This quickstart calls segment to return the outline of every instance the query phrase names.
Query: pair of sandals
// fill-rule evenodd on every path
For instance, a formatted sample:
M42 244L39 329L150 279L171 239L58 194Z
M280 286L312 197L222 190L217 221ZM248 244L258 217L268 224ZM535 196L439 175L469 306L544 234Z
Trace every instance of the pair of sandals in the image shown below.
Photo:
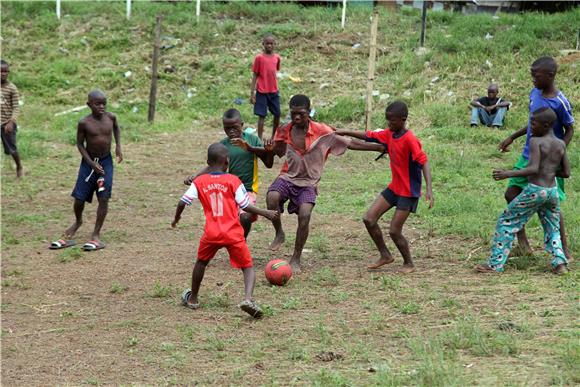
M73 240L58 239L60 240L54 241L50 244L49 249L53 250L57 250L75 246L76 242ZM81 248L85 251L94 251L104 249L106 245L103 242L92 240L85 243Z
M255 301L251 300L245 300L239 304L240 309L247 313L256 319L259 319L263 316L263 312L259 306ZM190 289L187 289L182 293L181 300L182 305L188 308L195 310L200 308L200 303L190 303L189 298L192 293Z

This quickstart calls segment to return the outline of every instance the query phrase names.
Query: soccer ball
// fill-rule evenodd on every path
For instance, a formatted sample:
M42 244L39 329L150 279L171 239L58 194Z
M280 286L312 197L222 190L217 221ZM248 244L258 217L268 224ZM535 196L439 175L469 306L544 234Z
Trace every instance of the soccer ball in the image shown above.
M285 260L279 259L269 261L265 269L265 277L272 285L283 286L289 281L292 275L292 270L290 265Z

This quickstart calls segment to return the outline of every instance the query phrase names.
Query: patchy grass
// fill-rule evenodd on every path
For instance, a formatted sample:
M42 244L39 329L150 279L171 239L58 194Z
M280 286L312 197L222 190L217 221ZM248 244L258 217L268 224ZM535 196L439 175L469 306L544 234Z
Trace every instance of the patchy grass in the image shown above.
M384 127L384 106L394 99L404 99L410 106L409 125L423 142L433 170L436 207L429 212L423 203L405 226L418 271L408 276L395 275L392 269L368 274L365 264L378 258L360 218L390 178L387 160L373 161L373 155L351 152L327 162L304 256L305 270L285 287L270 287L260 273L269 259L290 257L294 240L295 216L282 217L288 239L278 254L267 249L273 231L266 220L255 223L249 242L258 272L255 295L266 313L263 322L250 319L236 307L243 297L242 274L228 267L227 255L221 251L208 267L200 292L201 310L194 311L179 307L179 293L189 285L192 258L203 227L202 212L194 206L176 231L168 228L174 206L184 188L182 178L204 164L206 145L223 137L219 116L230 107L240 108L247 125L256 125L248 99L251 63L264 33L275 33L285 75L279 80L283 112L292 93L309 94L318 119L341 128L363 127L370 9L361 5L348 8L346 29L340 29L340 8L245 2L202 2L202 20L195 22L195 3L134 2L132 20L124 20L124 2L63 3L63 19L56 21L53 2L2 2L3 57L12 64L11 78L25 97L18 136L27 176L16 183L10 158L2 161L2 377L6 384L44 384L231 385L250 380L257 385L418 385L441 386L488 385L578 385L578 272L556 278L547 272L548 258L543 252L511 260L503 276L478 276L471 267L486 256L496 217L503 209L504 186L489 178L492 167L512 167L524 142L517 142L510 153L500 154L495 147L508 133L526 124L530 63L541 54L556 55L560 64L558 83L573 104L580 98L577 58L559 56L559 50L574 47L580 10L559 14L462 15L445 12L428 12L427 54L417 57L419 12L405 8L396 13L380 7L375 107L371 126ZM126 160L116 167L115 190L102 236L108 248L85 256L76 248L50 252L45 246L73 220L70 194L79 161L74 127L87 110L58 116L54 114L84 104L87 92L95 86L105 90L121 124ZM502 94L513 102L504 131L468 128L467 102L491 81L499 82ZM146 123L154 15L164 13L156 124ZM562 204L572 252L579 255L580 215L575 206L580 188L577 178L567 181L568 200ZM260 169L259 205L264 206L264 193L282 165L277 161L273 170ZM95 219L95 204L86 206L85 221L76 239L88 238ZM541 251L541 227L535 218L527 228L535 250ZM569 150L572 166L580 162L574 143ZM220 366L200 368L194 357ZM387 236L387 242L399 263L401 259ZM386 231L391 213L379 223Z

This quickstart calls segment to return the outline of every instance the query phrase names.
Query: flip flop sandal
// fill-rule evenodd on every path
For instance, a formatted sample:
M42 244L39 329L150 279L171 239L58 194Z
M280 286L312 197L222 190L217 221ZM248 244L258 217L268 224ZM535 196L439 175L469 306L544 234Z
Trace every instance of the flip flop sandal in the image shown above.
M191 291L190 289L186 289L182 294L181 299L181 305L194 310L200 308L200 304L198 303L189 303L189 297L191 293Z
M51 242L49 249L54 250L56 250L74 246L77 244L74 240L69 240L59 239L59 240Z
M239 304L240 309L257 319L259 319L263 316L263 312L259 306L253 301L248 301L246 300Z
M88 242L83 245L83 250L86 251L94 251L102 249L103 249L107 246L102 242L96 241L93 240Z

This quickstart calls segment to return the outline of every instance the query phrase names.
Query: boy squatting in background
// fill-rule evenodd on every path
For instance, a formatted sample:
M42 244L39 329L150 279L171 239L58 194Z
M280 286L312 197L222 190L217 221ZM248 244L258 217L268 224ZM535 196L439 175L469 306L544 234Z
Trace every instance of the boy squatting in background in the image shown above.
M182 197L177 206L174 219L171 225L175 229L186 205L190 205L193 199L199 199L203 207L206 220L204 233L200 240L196 261L193 268L191 289L185 290L182 295L182 304L192 309L199 309L198 293L208 263L215 255L218 250L225 247L228 251L231 265L242 270L244 278L244 286L245 292L243 302L239 305L241 309L255 318L262 317L262 311L252 298L255 281L255 275L252 258L244 237L244 231L238 219L238 207L249 213L263 216L271 220L279 219L279 212L259 209L250 204L250 199L242 182L238 177L227 173L229 160L227 147L220 143L215 143L209 146L207 159L208 167L205 174L200 175L194 179L190 187Z
M23 168L21 162L20 156L18 152L16 143L17 123L19 112L19 95L18 90L14 84L7 79L10 71L9 65L6 61L1 60L1 136L3 146L5 154L12 156L16 164L16 172L18 180L23 174Z
M316 122L310 119L310 100L306 95L297 94L292 97L289 103L291 122L278 128L273 139L266 144L266 149L279 157L285 156L286 160L279 175L269 187L267 195L267 203L268 209L277 210L282 214L285 202L289 200L288 213L297 213L298 219L294 250L290 263L293 273L301 273L301 257L303 249L309 234L309 224L318 193L318 187L327 158L330 154L337 156L342 155L347 149L382 152L384 148L378 144L371 144L351 140L337 135L334 129L323 123ZM276 218L272 223L275 230L275 237L270 248L276 250L283 244L285 237L280 218Z
M532 137L529 142L530 148L529 161L526 167L522 169L507 170L493 170L493 176L495 180L521 176L528 178L528 184L518 196L510 202L507 208L498 219L492 245L491 255L487 263L478 265L475 269L480 272L489 273L503 272L508 258L515 235L536 212L539 216L544 232L545 249L554 257L551 263L553 272L557 274L564 274L567 270L567 260L562 248L559 229L559 204L558 187L555 181L556 176L567 178L570 174L570 166L566 154L566 146L564 142L554 136L552 127L557 118L555 112L551 108L543 107L533 113L531 120Z
M90 251L102 249L106 246L100 239L100 232L108 211L108 203L112 193L113 175L113 160L110 152L113 135L116 143L115 152L118 163L122 162L123 158L121 148L120 129L115 115L106 111L107 100L105 94L99 90L89 92L87 104L91 110L91 114L85 117L79 121L77 131L77 147L82 157L75 187L71 195L74 199L74 206L75 222L65 231L62 239L51 243L50 249L59 249L72 246L76 243L71 239L83 223L82 217L85 202L91 203L95 190L98 202L97 214L94 229L90 241L83 245L83 250Z
M259 157L267 168L271 168L273 164L273 159L272 154L264 149L262 141L256 136L243 131L244 124L239 111L235 109L229 109L224 114L222 119L224 132L228 136L219 142L228 148L229 159L228 172L238 177L244 184L252 205L256 204L259 183L258 176L258 159ZM257 215L240 210L240 222L244 230L244 237L247 238L253 222L257 221ZM189 186L196 177L207 172L209 165L198 173L188 177L183 182Z
M416 211L421 193L421 171L426 183L426 192L425 197L431 209L434 203L430 169L427 157L419 141L413 133L405 127L408 111L406 104L401 101L395 101L387 106L385 114L388 124L388 128L381 131L338 131L337 134L350 136L372 142L377 142L384 145L389 155L392 174L392 181L384 191L379 194L368 210L363 219L364 223L380 254L379 260L367 268L376 269L382 266L393 262L394 258L386 246L378 221L391 207L397 207L390 224L389 234L403 258L403 266L397 270L402 273L410 273L415 271L408 242L402 233L403 226L410 213Z
M480 121L483 124L487 126L492 126L495 128L500 128L503 124L504 118L507 111L509 109L510 103L504 100L500 97L498 97L499 89L496 84L489 84L487 91L487 96L481 97L471 101L470 106L472 107L471 120L471 127L477 127Z
M574 121L571 104L561 91L556 88L555 81L558 65L552 57L542 57L533 62L530 69L534 87L530 94L530 102L529 106L530 118L527 125L502 141L499 147L501 151L505 152L510 144L517 138L526 134L526 142L521 156L513 169L522 169L527 166L529 155L529 143L532 136L531 127L531 116L533 112L543 107L549 107L556 113L557 119L553 126L554 135L565 142L567 147L573 136L573 125ZM527 186L527 178L523 176L510 178L504 199L509 203ZM518 234L518 245L523 254L529 254L532 250L529 244L524 227ZM567 246L567 240L564 225L564 217L560 212L560 232L564 253L569 262L572 258ZM566 199L564 180L560 177L556 177L560 202Z
M254 60L252 68L253 76L251 86L250 101L254 106L254 114L259 116L257 132L260 139L262 139L264 124L268 109L273 114L273 123L272 138L276 130L279 125L281 112L280 109L280 101L276 75L280 68L281 59L279 55L274 54L275 40L272 35L266 35L263 39L263 52L257 55Z

